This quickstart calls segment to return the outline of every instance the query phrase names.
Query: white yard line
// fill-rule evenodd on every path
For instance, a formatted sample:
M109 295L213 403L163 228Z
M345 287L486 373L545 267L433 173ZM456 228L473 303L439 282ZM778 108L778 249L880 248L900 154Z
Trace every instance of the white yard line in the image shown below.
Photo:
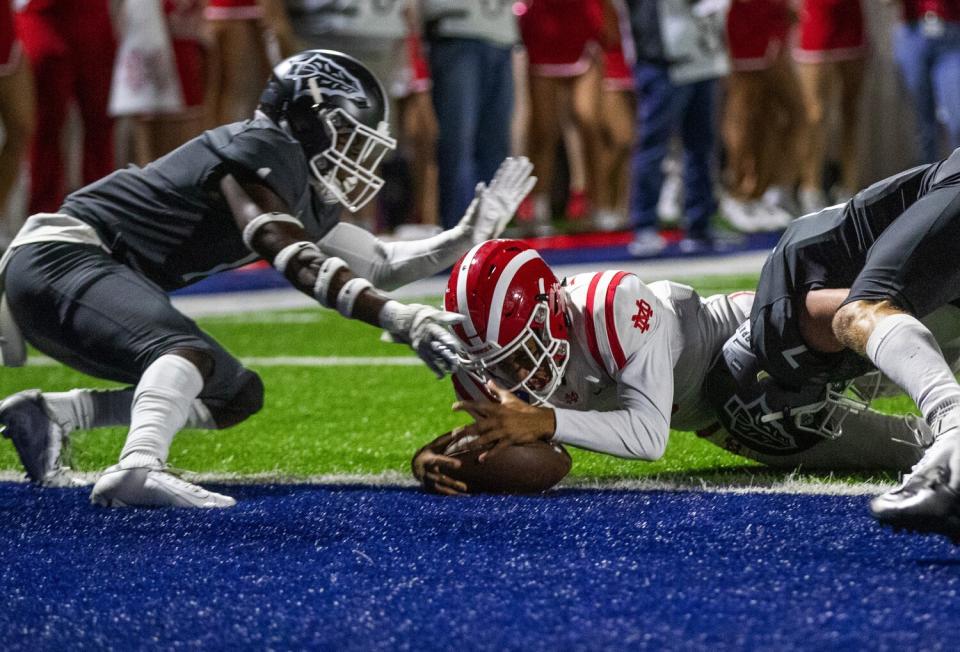
M813 481L798 479L789 474L779 476L774 474L759 476L742 474L724 481L709 480L693 477L673 479L649 478L607 480L578 478L567 479L559 485L560 489L647 492L702 492L745 495L754 494L785 494L855 496L877 495L891 488L891 484L870 482L858 483L831 483L826 479ZM298 476L275 473L238 474L232 473L200 473L184 472L184 478L201 484L254 485L279 484L283 485L360 486L384 488L412 488L417 484L408 473L390 471L379 474L328 474L308 476ZM80 485L93 485L98 474L92 472L79 472L73 475ZM0 471L0 482L25 482L23 474L12 471Z
M295 356L245 357L239 358L242 364L253 367L332 367L355 366L419 366L423 364L419 358L412 356L393 357L383 356L379 357L367 356L346 357L332 356ZM46 367L63 366L59 362L44 356L36 355L28 358L26 366L39 367Z

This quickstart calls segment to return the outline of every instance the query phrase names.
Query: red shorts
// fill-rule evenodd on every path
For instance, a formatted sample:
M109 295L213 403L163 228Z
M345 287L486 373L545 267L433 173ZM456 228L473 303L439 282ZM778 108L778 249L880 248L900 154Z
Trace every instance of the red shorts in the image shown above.
M20 62L22 54L22 47L16 36L13 14L10 0L0 0L0 76L5 76L15 72Z
M733 69L739 71L762 70L771 67L787 41L790 28L790 15L787 0L734 0L731 5L726 24L729 49Z
M208 20L260 20L263 16L262 9L256 0L209 0L203 16Z
M425 92L429 90L431 85L431 78L428 63L424 55L421 40L419 35L411 33L406 37L406 48L408 63L410 70L410 77L407 90L409 94L416 93Z
M612 48L604 51L604 60L605 66L603 86L605 90L616 91L631 91L635 89L635 84L632 70L627 62L622 48Z
M204 49L200 42L193 40L172 39L172 46L185 110L202 106L204 102Z
M600 0L533 0L519 20L522 38L527 51L531 74L549 77L569 77L581 75L588 69L593 60L593 54L603 26L603 7Z
M798 62L809 63L846 60L863 58L866 53L866 42L863 13L860 0L804 0L800 14L799 37L794 52L794 57Z

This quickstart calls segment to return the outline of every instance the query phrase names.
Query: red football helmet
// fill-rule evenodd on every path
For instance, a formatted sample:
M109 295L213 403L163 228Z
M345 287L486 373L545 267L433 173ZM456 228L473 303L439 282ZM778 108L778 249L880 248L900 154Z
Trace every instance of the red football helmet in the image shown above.
M564 295L554 273L536 251L524 243L516 240L493 240L476 245L455 264L445 292L445 310L465 315L466 320L454 326L454 332L464 344L466 355L460 364L481 383L491 378L512 391L527 392L533 405L545 403L560 384L569 356L569 347Z

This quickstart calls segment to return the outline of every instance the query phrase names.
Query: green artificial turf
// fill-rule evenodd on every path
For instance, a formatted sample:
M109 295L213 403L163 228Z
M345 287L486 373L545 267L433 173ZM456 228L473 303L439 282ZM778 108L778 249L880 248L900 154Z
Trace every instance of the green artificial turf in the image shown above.
M424 366L277 367L253 365L266 385L266 405L262 412L234 428L223 431L184 431L175 438L169 460L173 465L199 472L252 474L273 473L289 476L407 471L412 452L436 435L468 421L468 417L450 411L454 396L449 380L438 381ZM239 357L306 356L412 356L405 346L381 342L378 329L340 318L332 311L317 309L200 319L201 326ZM572 476L584 478L636 478L657 475L714 475L756 465L686 433L673 433L664 459L653 463L631 461L575 450ZM0 397L32 386L58 392L75 387L108 387L117 385L93 379L58 365L5 369L0 376ZM71 465L80 471L98 470L115 462L126 430L111 428L73 434ZM696 280L693 284L704 294L748 288L756 281L751 276ZM0 469L20 468L12 445L0 441ZM910 409L908 398L882 401L881 408L895 411Z

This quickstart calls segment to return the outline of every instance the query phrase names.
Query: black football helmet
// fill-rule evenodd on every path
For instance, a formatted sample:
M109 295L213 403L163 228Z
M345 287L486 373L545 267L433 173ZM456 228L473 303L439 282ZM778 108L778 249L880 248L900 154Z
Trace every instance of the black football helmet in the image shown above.
M357 211L377 194L384 182L375 171L385 155L396 147L396 140L390 136L387 98L379 80L359 61L343 53L327 50L306 50L283 61L275 67L260 100L258 108L302 145L313 175L329 194L351 211Z
M787 388L763 371L756 355L750 348L750 323L745 321L725 344L704 381L704 394L720 423L731 436L746 447L770 455L789 455L801 452L821 441L841 436L843 422L847 415L866 409L875 392L859 391L848 382L809 384L798 389Z

